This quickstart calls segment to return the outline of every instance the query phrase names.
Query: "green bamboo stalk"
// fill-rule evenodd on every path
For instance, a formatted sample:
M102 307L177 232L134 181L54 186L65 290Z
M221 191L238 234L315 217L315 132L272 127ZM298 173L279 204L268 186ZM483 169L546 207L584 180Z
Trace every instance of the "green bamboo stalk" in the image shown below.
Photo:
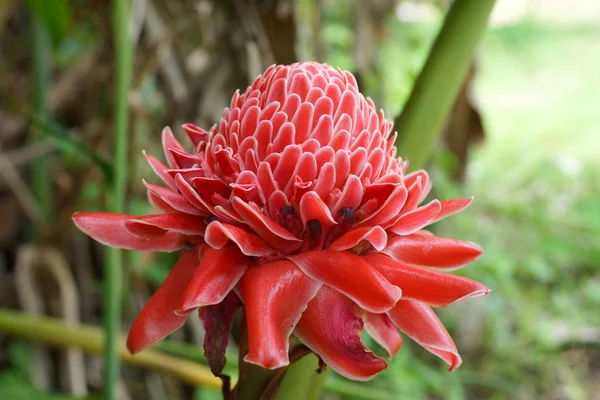
M104 351L105 340L103 329L94 326L79 324L68 324L63 320L52 317L43 317L27 315L20 312L0 308L0 332L14 336L60 348L79 348L87 353L100 354ZM119 335L117 342L118 357L126 364L142 368L170 373L182 381L192 385L205 387L212 391L221 391L221 380L213 376L205 365L207 362L203 355L203 351L197 346L182 342L165 340L134 356L127 351L124 338ZM394 399L393 393L366 387L360 383L350 381L332 374L327 375L321 374L323 387L327 392L352 395L358 399ZM299 362L306 360L305 370L315 371L317 360L313 354L302 358ZM229 353L225 372L237 368L238 362L234 354ZM303 400L316 399L314 391L306 390L307 397L294 397ZM286 396L287 392L281 391L280 399L293 399ZM237 377L232 373L234 384ZM291 393L298 392L296 387Z
M0 331L15 336L61 348L79 348L88 353L101 354L104 348L104 333L101 328L76 324L68 324L57 318L32 316L0 308ZM206 387L214 391L220 391L221 385L220 379L214 377L208 368L195 362L175 357L153 349L146 350L134 356L127 351L124 338L118 335L116 343L116 353L121 360L130 365L153 370L167 372L172 374L188 384Z
M113 29L115 56L115 74L116 78L115 89L114 132L114 174L113 185L110 200L110 209L116 213L124 213L126 206L128 138L128 95L131 78L133 46L128 33L131 7L130 0L113 0L112 4L113 12ZM106 345L104 351L105 372L104 377L104 399L112 400L116 399L116 390L119 373L118 342L121 313L121 298L123 266L122 252L118 249L110 248L107 255L106 272L104 284L104 323L106 335Z
M42 120L47 120L48 116L48 109L47 98L51 67L50 64L50 41L48 33L45 27L36 15L32 13L32 28L33 50L32 54L33 76L33 106L35 115ZM51 219L52 209L52 180L49 173L46 157L39 157L32 165L32 190L42 216L47 220ZM33 141L40 141L43 134L42 129L36 127L32 129L33 137Z
M455 0L433 45L426 62L417 79L415 85L403 110L394 123L399 134L398 143L399 155L408 157L412 169L423 168L442 130L443 124L462 85L471 62L472 55L477 44L484 33L488 18L496 0Z

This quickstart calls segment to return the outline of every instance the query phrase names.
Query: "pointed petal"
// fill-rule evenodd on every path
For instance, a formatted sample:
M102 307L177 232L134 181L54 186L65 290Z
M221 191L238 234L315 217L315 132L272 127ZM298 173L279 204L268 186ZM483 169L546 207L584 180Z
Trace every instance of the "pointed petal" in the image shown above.
M147 232L150 236L161 237L169 231L176 232L186 235L203 235L206 227L206 223L203 217L180 213L167 213L163 214L153 214L126 220L124 224L127 231L139 237L144 237Z
M368 225L373 226L385 224L387 222L397 216L407 200L407 189L402 186L397 186L383 204L380 205L377 210L376 210L361 221L359 225Z
M364 241L369 242L377 251L381 251L386 246L387 240L387 235L384 229L378 226L373 227L364 227L355 229L346 233L335 240L329 247L329 249L338 251L352 249L360 243Z
M205 242L214 248L219 249L223 247L230 241L236 244L245 255L258 257L267 255L272 253L273 249L265 242L257 236L238 227L226 223L222 223L217 221L212 221L207 227L205 234Z
M266 242L274 248L286 254L298 250L303 242L284 228L277 224L263 213L252 207L241 199L234 197L232 201L232 205L234 209L251 229L255 232Z
M208 139L209 133L203 129L195 125L190 123L182 124L182 127L194 145L194 146L198 146L199 143Z
M398 235L409 235L427 226L432 223L439 213L441 209L441 205L439 200L434 200L426 205L417 208L402 215L389 230Z
M441 201L441 210L437 217L431 222L433 223L450 216L463 210L469 206L473 202L473 197L468 198L460 198Z
M179 211L172 207L153 192L149 190L147 190L147 198L149 203L154 207L165 212L176 212Z
M182 145L178 142L173 133L170 127L166 126L168 127L163 128L162 135L162 143L165 154L165 157L168 163L171 168L180 168L173 156L169 150L170 149L181 150L179 151L186 152Z
M176 187L172 176L166 172L167 167L154 157L148 154L144 150L143 154L147 160L154 172L162 179L164 183L168 185L171 189L176 190Z
M186 241L186 237L180 233L176 232L167 232L161 236L149 239L141 238L130 233L125 226L125 221L137 218L134 215L99 212L84 212L80 213L75 213L72 218L76 226L84 233L101 243L108 246L119 248L142 251L151 251L170 252L182 249Z
M355 313L355 306L352 301L333 289L323 286L317 295L308 305L296 327L294 333L308 347L321 357L325 363L341 375L354 380L368 380L387 367L385 360L377 356L364 346L360 337L364 322Z
M281 260L250 267L240 282L240 292L245 306L248 329L249 353L245 356L245 361L270 369L278 368L288 364L289 337L301 315L308 303L317 293L321 284L309 278L289 260Z
M358 177L354 175L347 176L347 174L343 176L343 180L345 181L343 190L341 195L331 210L331 214L335 217L337 216L340 209L347 207L355 209L360 205L363 198L363 187L362 183Z
M302 253L287 257L292 261L310 277L343 293L366 310L377 313L385 312L396 304L401 295L401 290L387 281L384 277L359 257L347 251L322 250Z
M417 170L405 176L405 183L406 187L410 187L419 180L420 184L418 190L418 195L416 200L416 204L418 204L426 198L430 191L432 187L432 182L428 174L425 170Z
M416 233L408 236L400 236L389 239L386 247L382 252L399 261L411 264L450 269L463 266L471 262L480 256L483 251L480 247L473 243L437 236Z
M199 209L195 207L184 197L180 194L170 189L158 185L150 184L143 180L143 183L150 195L154 195L173 209L185 213L195 215L209 215L204 209Z
M489 293L490 289L476 281L463 277L430 270L425 268L408 265L392 259L384 254L373 253L361 257L391 282L402 289L402 298L418 300L433 306L447 306L463 299L485 295Z
M224 300L227 295L236 285L246 270L249 263L248 257L241 253L238 247L233 245L229 245L219 249L215 249L209 246L204 246L201 252L200 262L197 271L182 296L175 311L181 315L189 313L199 307L217 304Z
M204 354L210 367L212 373L216 376L220 376L226 363L226 359L225 355L227 347L235 313L242 305L241 301L234 292L230 292L224 300L218 304L201 308L199 311L199 316L205 331L204 346Z
M184 251L175 265L163 283L146 304L134 322L128 334L126 345L130 353L134 354L161 340L182 326L186 320L185 316L177 316L174 312L176 301L187 286L198 265L198 247L190 251Z
M363 316L365 327L370 336L380 345L385 349L389 357L391 357L399 351L402 345L402 339L397 328L386 314L376 314L365 312Z
M198 209L202 211L207 212L214 214L213 205L209 203L199 195L196 191L184 178L182 174L178 173L175 176L175 183L182 196L193 206Z
M300 201L300 214L304 229L308 221L315 219L319 221L322 227L324 236L328 232L331 227L336 224L336 223L331 214L329 209L316 192L310 191L303 195Z
M388 315L395 325L408 336L431 353L439 357L450 365L450 372L455 370L461 365L462 360L454 343L444 326L429 306L417 301L407 300L401 300L393 309L388 312Z

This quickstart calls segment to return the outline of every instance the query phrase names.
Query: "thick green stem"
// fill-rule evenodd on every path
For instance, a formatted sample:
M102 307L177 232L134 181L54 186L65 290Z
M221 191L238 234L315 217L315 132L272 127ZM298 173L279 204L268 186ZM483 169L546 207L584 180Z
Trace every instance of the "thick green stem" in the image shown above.
M443 124L461 87L471 62L472 54L484 31L495 0L455 0L446 16L445 21L434 43L427 60L416 81L410 96L402 112L395 121L395 127L399 133L398 146L400 155L409 159L413 170L424 166L442 130Z
M101 354L104 348L104 335L100 328L84 325L68 324L58 318L28 316L18 312L0 309L0 332L61 348L79 348L88 353ZM188 384L207 387L213 390L220 390L221 384L220 380L214 377L208 368L195 362L175 357L153 349L147 350L134 356L127 351L124 339L118 335L116 343L116 354L127 364L144 368L171 373Z
M318 374L317 372L319 365L318 358L313 354L309 354L304 357L289 367L285 375L279 388L276 400L315 400L319 398L319 395L322 390L328 374L328 369Z
M115 74L116 78L115 89L114 130L114 169L113 184L110 201L110 209L116 213L124 213L126 206L125 202L127 189L128 121L129 112L128 97L132 64L132 55L133 47L128 33L130 16L130 2L126 0L113 0L113 29L115 56ZM123 259L121 250L112 248L108 250L106 269L104 295L104 323L106 334L106 344L104 354L105 367L104 382L104 400L114 400L116 396L116 385L119 374L119 364L117 343L119 334L121 311L121 294L123 267Z
M104 349L104 332L100 328L88 325L70 324L57 318L31 316L14 311L0 308L0 332L10 335L42 343L59 348L79 348L87 353L100 354ZM201 348L187 343L165 340L134 356L127 351L123 337L119 336L117 343L118 357L124 362L133 366L171 373L182 381L192 385L205 387L218 392L221 388L221 381L213 375L205 365L206 361ZM392 399L393 395L388 392L365 387L360 383L349 381L331 374L327 376L321 373L318 378L323 380L325 391L341 394L351 394L358 399ZM314 372L318 362L314 355L307 355L294 365L306 364L302 370ZM304 392L314 397L288 397L283 382L278 399L316 399L318 394L308 389ZM225 373L233 375L234 384L237 378L231 369L237 369L238 363L234 354L228 354L228 362ZM303 384L304 382L296 380L292 374L289 382ZM291 388L289 394L298 393L300 388ZM311 387L320 387L320 383ZM306 382L312 382L308 377Z
M50 42L48 33L45 27L36 15L32 15L32 27L33 49L32 55L33 75L33 98L34 114L40 119L45 121L48 117L47 96L50 77ZM49 172L46 157L39 157L32 165L32 190L37 202L40 211L46 220L51 219L52 207L52 181ZM41 140L42 129L36 127L32 130L34 142Z

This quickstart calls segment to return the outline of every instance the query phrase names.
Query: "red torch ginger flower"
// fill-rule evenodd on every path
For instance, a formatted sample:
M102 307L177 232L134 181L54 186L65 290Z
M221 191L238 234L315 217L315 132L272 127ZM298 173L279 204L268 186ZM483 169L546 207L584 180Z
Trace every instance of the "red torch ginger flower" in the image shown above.
M205 346L214 372L220 373L233 311L243 303L248 333L248 353L244 360L272 370L289 364L289 342L292 333L338 373L355 380L367 380L387 367L387 362L366 348L359 337L364 327L392 356L401 348L399 330L456 369L462 362L455 345L431 307L446 306L464 298L487 294L490 290L476 281L446 273L472 261L483 252L473 243L435 236L423 228L468 206L472 199L435 200L420 206L432 187L426 171L406 173L409 164L396 156L395 135L391 135L392 125L359 90L351 73L316 63L301 63L288 66L272 66L242 94L235 93L219 124L206 131L189 123L183 126L195 148L188 153L167 127L162 133L167 166L148 154L146 158L167 187L145 183L150 202L164 213L141 216L100 213L76 213L73 220L82 231L108 246L145 251L182 251L178 262L134 322L126 345L135 354L178 329L191 311L198 309L208 334Z

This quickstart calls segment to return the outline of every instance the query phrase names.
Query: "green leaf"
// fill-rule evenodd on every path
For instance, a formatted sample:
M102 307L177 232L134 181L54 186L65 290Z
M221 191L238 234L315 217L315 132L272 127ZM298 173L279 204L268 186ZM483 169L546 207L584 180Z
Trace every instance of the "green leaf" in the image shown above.
M28 0L29 7L35 16L43 25L47 31L54 45L58 45L66 33L69 26L71 18L70 13L70 9L67 0Z

